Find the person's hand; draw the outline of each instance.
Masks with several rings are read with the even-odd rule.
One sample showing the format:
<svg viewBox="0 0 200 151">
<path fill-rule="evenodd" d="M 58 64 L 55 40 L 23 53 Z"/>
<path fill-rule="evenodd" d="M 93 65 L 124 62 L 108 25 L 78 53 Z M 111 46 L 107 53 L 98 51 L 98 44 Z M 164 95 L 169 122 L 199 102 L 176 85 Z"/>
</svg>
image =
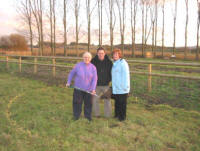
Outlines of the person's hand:
<svg viewBox="0 0 200 151">
<path fill-rule="evenodd" d="M 66 86 L 67 87 L 69 88 L 70 86 L 71 85 L 67 83 Z"/>
<path fill-rule="evenodd" d="M 94 90 L 91 92 L 94 96 L 96 93 L 96 91 Z"/>
</svg>

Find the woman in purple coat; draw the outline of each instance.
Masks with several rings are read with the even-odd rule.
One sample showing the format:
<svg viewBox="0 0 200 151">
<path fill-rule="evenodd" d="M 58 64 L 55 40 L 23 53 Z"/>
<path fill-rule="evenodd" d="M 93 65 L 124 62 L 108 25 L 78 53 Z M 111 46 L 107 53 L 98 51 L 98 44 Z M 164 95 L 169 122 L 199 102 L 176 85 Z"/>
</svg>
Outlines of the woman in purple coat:
<svg viewBox="0 0 200 151">
<path fill-rule="evenodd" d="M 96 67 L 91 63 L 90 62 L 92 58 L 92 57 L 91 53 L 87 52 L 86 51 L 83 55 L 83 62 L 77 63 L 73 69 L 71 71 L 68 77 L 67 86 L 68 87 L 69 87 L 73 78 L 74 78 L 74 84 L 73 103 L 73 115 L 75 120 L 78 120 L 81 114 L 82 110 L 82 104 L 84 101 L 84 116 L 90 121 L 91 121 L 92 103 L 92 95 L 93 95 L 97 92 L 95 92 L 97 81 L 97 74 Z"/>
</svg>

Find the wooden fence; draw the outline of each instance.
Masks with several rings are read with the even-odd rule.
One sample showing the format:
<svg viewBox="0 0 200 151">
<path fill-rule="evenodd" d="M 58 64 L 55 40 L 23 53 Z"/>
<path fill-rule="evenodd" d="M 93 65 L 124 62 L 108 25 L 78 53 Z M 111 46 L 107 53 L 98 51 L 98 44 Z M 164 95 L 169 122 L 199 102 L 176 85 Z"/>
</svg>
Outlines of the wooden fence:
<svg viewBox="0 0 200 151">
<path fill-rule="evenodd" d="M 79 57 L 58 57 L 40 56 L 25 56 L 7 55 L 1 55 L 0 58 L 0 62 L 6 62 L 6 66 L 7 70 L 9 67 L 9 63 L 15 63 L 19 64 L 19 72 L 22 72 L 22 64 L 27 64 L 32 65 L 34 66 L 34 70 L 33 73 L 36 74 L 37 74 L 38 66 L 47 66 L 52 67 L 52 74 L 54 78 L 56 75 L 56 69 L 57 67 L 68 68 L 72 69 L 72 66 L 62 65 L 56 64 L 56 60 L 62 59 L 69 60 L 74 60 L 77 62 L 83 59 Z M 186 63 L 168 62 L 164 62 L 148 61 L 132 60 L 128 60 L 127 58 L 127 60 L 129 64 L 133 63 L 146 64 L 148 65 L 148 72 L 132 71 L 129 72 L 132 74 L 147 75 L 148 77 L 148 91 L 150 92 L 152 88 L 152 76 L 168 77 L 175 78 L 187 79 L 194 80 L 200 80 L 200 76 L 187 76 L 171 74 L 165 74 L 153 73 L 152 70 L 152 66 L 155 65 L 168 65 L 177 66 L 196 67 L 200 67 L 200 63 Z M 38 58 L 48 59 L 52 61 L 52 64 L 46 64 L 38 63 Z M 35 61 L 33 63 L 25 61 L 22 61 L 22 58 L 31 58 Z M 14 60 L 10 58 L 15 58 Z"/>
</svg>

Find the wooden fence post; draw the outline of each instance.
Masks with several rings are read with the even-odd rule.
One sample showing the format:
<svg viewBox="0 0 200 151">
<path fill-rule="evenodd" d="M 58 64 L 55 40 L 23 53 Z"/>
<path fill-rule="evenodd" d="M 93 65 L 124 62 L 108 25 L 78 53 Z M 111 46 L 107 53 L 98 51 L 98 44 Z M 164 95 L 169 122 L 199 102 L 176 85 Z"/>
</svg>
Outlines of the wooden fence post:
<svg viewBox="0 0 200 151">
<path fill-rule="evenodd" d="M 34 74 L 38 73 L 37 72 L 37 59 L 38 58 L 34 57 Z"/>
<path fill-rule="evenodd" d="M 148 80 L 148 92 L 151 92 L 152 88 L 152 81 L 151 83 L 152 79 L 152 75 L 151 77 L 152 69 L 152 64 L 149 64 L 148 67 L 148 73 L 149 71 Z"/>
<path fill-rule="evenodd" d="M 10 57 L 6 56 L 6 68 L 9 69 L 9 63 L 8 65 L 9 58 Z"/>
<path fill-rule="evenodd" d="M 55 68 L 56 61 L 54 57 L 52 60 L 53 64 L 53 68 L 52 69 L 53 73 L 53 77 L 55 77 L 55 76 L 56 72 L 55 74 L 56 70 L 56 66 Z"/>
<path fill-rule="evenodd" d="M 19 58 L 19 72 L 23 71 L 22 70 L 21 65 L 21 55 Z"/>
</svg>

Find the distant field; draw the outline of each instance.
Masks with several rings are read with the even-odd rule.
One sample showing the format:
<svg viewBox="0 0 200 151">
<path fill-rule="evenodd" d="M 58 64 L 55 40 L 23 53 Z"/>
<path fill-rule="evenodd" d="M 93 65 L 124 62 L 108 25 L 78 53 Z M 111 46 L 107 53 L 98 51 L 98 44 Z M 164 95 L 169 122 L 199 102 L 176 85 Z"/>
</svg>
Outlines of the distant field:
<svg viewBox="0 0 200 151">
<path fill-rule="evenodd" d="M 191 108 L 189 111 L 184 109 L 174 108 L 167 105 L 152 105 L 144 104 L 145 100 L 138 99 L 136 101 L 134 97 L 129 97 L 127 107 L 127 120 L 124 122 L 120 122 L 112 118 L 108 119 L 103 118 L 93 118 L 93 121 L 90 123 L 82 117 L 79 121 L 72 121 L 72 89 L 66 89 L 61 85 L 56 87 L 53 83 L 48 85 L 41 81 L 33 80 L 18 76 L 12 72 L 8 73 L 0 68 L 0 120 L 0 150 L 5 151 L 36 151 L 64 151 L 68 150 L 79 151 L 100 151 L 104 150 L 119 151 L 128 151 L 132 150 L 139 151 L 196 151 L 200 150 L 200 112 L 195 111 Z M 103 109 L 103 102 L 101 105 L 101 109 Z"/>
<path fill-rule="evenodd" d="M 67 49 L 67 54 L 73 56 L 77 56 L 77 55 L 76 51 L 77 50 L 69 48 L 71 49 Z M 149 48 L 146 50 L 145 57 L 149 58 L 153 58 L 153 55 L 151 53 L 151 49 Z M 64 49 L 62 48 L 57 48 L 56 50 L 56 54 L 62 56 L 64 53 Z M 177 52 L 176 54 L 176 58 L 179 59 L 184 59 L 184 53 L 182 52 Z M 187 55 L 187 59 L 190 60 L 195 60 L 195 54 L 193 53 L 188 53 Z M 131 57 L 132 53 L 130 50 L 125 49 L 124 52 L 124 56 L 129 57 Z M 80 56 L 83 52 L 87 51 L 87 47 L 82 47 L 84 48 L 80 48 L 80 50 L 78 52 L 78 56 Z M 49 55 L 47 56 L 51 55 L 51 51 L 50 48 L 45 48 L 44 53 L 44 55 Z M 141 49 L 135 51 L 135 56 L 138 57 L 142 57 L 142 54 Z M 169 50 L 165 52 L 164 53 L 164 57 L 167 58 L 171 58 L 172 52 L 171 54 Z M 96 51 L 97 47 L 92 47 L 90 50 L 91 53 L 92 51 L 92 54 L 96 54 Z M 162 54 L 160 51 L 157 51 L 156 53 L 156 57 L 159 58 L 161 58 Z M 37 50 L 39 49 L 34 49 L 34 53 L 32 53 L 36 55 L 38 53 Z M 108 50 L 110 49 L 106 49 L 107 54 L 111 55 L 110 54 L 112 53 Z"/>
<path fill-rule="evenodd" d="M 39 55 L 38 48 L 34 48 L 32 54 L 30 50 L 28 51 L 7 51 L 0 49 L 0 53 L 4 54 L 15 55 Z M 81 56 L 82 53 L 86 51 L 87 51 L 87 46 L 79 46 L 79 49 L 78 54 L 76 51 L 74 46 L 68 46 L 67 51 L 67 55 L 72 56 Z M 184 49 L 182 48 L 177 48 L 176 53 L 175 51 L 176 59 L 184 59 Z M 168 47 L 164 48 L 164 58 L 166 59 L 170 59 L 172 54 L 172 48 Z M 149 46 L 148 45 L 145 51 L 144 57 L 149 58 L 153 58 L 153 54 L 151 52 L 151 47 Z M 155 58 L 162 58 L 161 47 L 156 48 L 158 49 L 155 48 Z M 137 46 L 135 53 L 135 57 L 142 57 L 141 46 L 140 44 L 139 46 Z M 187 56 L 187 60 L 195 60 L 195 53 L 190 53 L 193 51 L 189 50 L 188 51 Z M 130 57 L 131 59 L 132 55 L 131 48 L 124 50 L 124 56 L 126 57 Z M 64 49 L 62 48 L 56 48 L 56 55 L 59 56 L 63 56 L 64 54 Z M 46 56 L 50 56 L 51 54 L 51 49 L 47 47 L 45 49 L 44 47 L 43 55 Z M 97 46 L 91 46 L 90 51 L 92 54 L 96 54 Z M 109 49 L 105 47 L 106 52 L 110 55 L 111 53 Z M 118 47 L 113 47 L 116 48 Z M 200 57 L 200 54 L 199 55 Z"/>
</svg>

